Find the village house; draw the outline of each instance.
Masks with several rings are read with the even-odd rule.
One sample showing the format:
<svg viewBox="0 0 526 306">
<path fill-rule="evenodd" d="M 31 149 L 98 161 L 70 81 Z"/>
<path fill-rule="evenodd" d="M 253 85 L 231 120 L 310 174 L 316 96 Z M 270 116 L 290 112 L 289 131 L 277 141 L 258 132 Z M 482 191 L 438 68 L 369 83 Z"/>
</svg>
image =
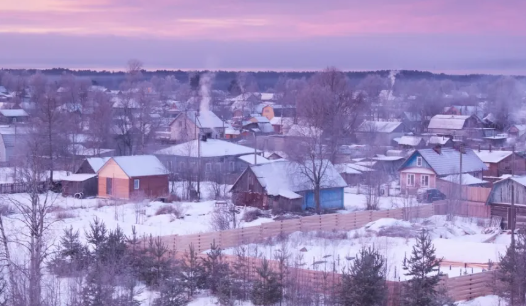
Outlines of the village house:
<svg viewBox="0 0 526 306">
<path fill-rule="evenodd" d="M 472 106 L 452 105 L 454 106 L 445 107 L 443 111 L 444 116 L 445 115 L 458 115 L 471 116 L 475 116 L 479 119 L 482 120 L 484 117 L 484 111 L 482 107 L 476 106 Z"/>
<path fill-rule="evenodd" d="M 479 129 L 483 126 L 476 117 L 472 115 L 436 115 L 430 119 L 427 132 L 436 134 L 440 136 L 451 136 L 454 141 L 463 141 L 469 138 L 482 138 L 483 135 Z"/>
<path fill-rule="evenodd" d="M 517 141 L 522 141 L 526 140 L 526 136 L 525 138 L 526 132 L 526 124 L 515 124 L 508 128 L 508 134 Z"/>
<path fill-rule="evenodd" d="M 404 134 L 404 126 L 402 122 L 392 121 L 365 121 L 357 128 L 356 136 L 360 143 L 364 143 L 387 146 L 392 144 L 395 138 L 401 138 Z"/>
<path fill-rule="evenodd" d="M 515 221 L 515 228 L 524 228 L 526 225 L 526 176 L 514 176 L 495 182 L 493 185 L 485 205 L 490 205 L 491 217 L 494 218 L 500 218 L 502 221 L 500 226 L 504 229 L 510 229 L 513 222 Z M 512 207 L 512 202 L 514 202 L 514 210 Z"/>
<path fill-rule="evenodd" d="M 503 175 L 508 174 L 522 175 L 526 174 L 526 163 L 524 159 L 517 154 L 512 151 L 491 150 L 491 146 L 489 150 L 474 150 L 474 152 L 485 164 L 488 167 L 488 171 L 484 171 L 483 176 L 495 179 Z"/>
<path fill-rule="evenodd" d="M 374 175 L 375 170 L 371 168 L 352 163 L 343 163 L 334 165 L 338 172 L 349 186 L 355 186 L 365 182 L 367 178 L 367 175 Z"/>
<path fill-rule="evenodd" d="M 432 135 L 431 137 L 430 135 L 426 143 L 426 146 L 429 147 L 433 148 L 438 146 L 441 147 L 451 147 L 453 146 L 453 142 L 451 138 L 446 136 L 440 136 Z"/>
<path fill-rule="evenodd" d="M 257 113 L 265 117 L 269 120 L 271 120 L 276 117 L 294 117 L 295 115 L 296 110 L 294 106 L 287 106 L 278 104 L 270 103 L 263 103 L 256 106 L 256 113 Z"/>
<path fill-rule="evenodd" d="M 0 123 L 3 124 L 13 124 L 15 123 L 26 122 L 29 117 L 29 116 L 25 110 L 21 109 L 0 109 Z"/>
<path fill-rule="evenodd" d="M 168 196 L 169 192 L 168 180 L 169 172 L 159 160 L 158 158 L 152 155 L 138 155 L 134 156 L 124 156 L 112 157 L 105 162 L 98 172 L 98 196 L 102 198 L 117 198 L 122 199 L 143 198 L 155 198 Z"/>
<path fill-rule="evenodd" d="M 214 139 L 208 139 L 205 141 L 201 140 L 199 143 L 195 140 L 172 146 L 159 150 L 154 153 L 163 163 L 169 169 L 173 176 L 173 180 L 188 180 L 192 178 L 196 181 L 198 173 L 202 179 L 219 180 L 229 184 L 233 183 L 248 166 L 246 162 L 239 159 L 238 157 L 249 154 L 261 153 L 261 151 L 248 147 L 222 140 Z M 198 170 L 200 164 L 200 172 Z"/>
<path fill-rule="evenodd" d="M 443 177 L 462 174 L 462 176 L 469 174 L 476 178 L 481 179 L 483 171 L 487 171 L 489 169 L 471 149 L 464 149 L 464 153 L 452 148 L 445 148 L 437 147 L 433 149 L 420 149 L 415 151 L 402 165 L 399 169 L 401 192 L 409 194 L 415 194 L 419 188 L 437 188 L 437 179 Z M 461 155 L 462 157 L 462 169 L 460 166 Z"/>
<path fill-rule="evenodd" d="M 258 165 L 253 165 L 246 169 L 230 189 L 233 194 L 232 198 L 235 205 L 242 206 L 248 205 L 265 209 L 272 209 L 279 212 L 292 211 L 297 211 L 315 208 L 313 184 L 303 172 L 303 166 L 287 161 L 277 161 Z M 327 210 L 344 209 L 344 203 L 343 190 L 347 185 L 333 165 L 329 163 L 322 179 L 320 196 L 321 208 Z"/>
<path fill-rule="evenodd" d="M 253 132 L 257 134 L 261 134 L 259 133 L 265 134 L 274 133 L 274 128 L 270 123 L 269 119 L 263 116 L 256 114 L 252 114 L 251 116 L 248 120 L 243 122 L 243 130 Z"/>
<path fill-rule="evenodd" d="M 13 126 L 2 126 L 0 129 L 0 164 L 5 165 L 10 165 L 13 163 L 18 151 L 23 147 L 27 139 L 27 130 L 21 127 Z"/>
<path fill-rule="evenodd" d="M 182 142 L 197 139 L 201 135 L 208 138 L 221 139 L 225 137 L 225 123 L 211 111 L 187 111 L 179 114 L 170 124 L 170 141 L 175 142 Z"/>
</svg>

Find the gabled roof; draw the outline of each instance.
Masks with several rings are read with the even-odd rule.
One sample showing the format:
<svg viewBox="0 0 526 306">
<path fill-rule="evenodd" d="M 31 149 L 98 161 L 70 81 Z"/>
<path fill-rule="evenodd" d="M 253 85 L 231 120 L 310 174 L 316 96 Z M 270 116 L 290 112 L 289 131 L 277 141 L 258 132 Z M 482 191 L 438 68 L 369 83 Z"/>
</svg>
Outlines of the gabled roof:
<svg viewBox="0 0 526 306">
<path fill-rule="evenodd" d="M 155 155 L 136 155 L 134 156 L 121 156 L 109 158 L 114 160 L 126 174 L 130 177 L 152 176 L 157 175 L 167 175 L 169 172 Z"/>
<path fill-rule="evenodd" d="M 188 111 L 177 115 L 180 116 L 184 116 L 186 115 L 189 120 L 196 124 L 198 128 L 220 128 L 224 127 L 224 123 L 216 114 L 211 111 Z"/>
<path fill-rule="evenodd" d="M 442 136 L 431 136 L 427 144 L 430 145 L 445 145 L 449 140 L 450 142 L 450 138 Z"/>
<path fill-rule="evenodd" d="M 302 170 L 304 170 L 303 166 L 289 161 L 277 161 L 260 165 L 254 165 L 250 166 L 251 171 L 255 174 L 259 183 L 264 187 L 268 195 L 276 196 L 304 191 L 308 191 L 313 189 L 312 183 Z M 346 183 L 333 165 L 328 161 L 323 161 L 323 166 L 327 166 L 325 172 L 322 178 L 321 189 L 334 188 L 342 188 L 347 186 Z"/>
<path fill-rule="evenodd" d="M 211 157 L 234 156 L 249 154 L 253 154 L 255 150 L 252 148 L 217 139 L 208 139 L 208 140 L 200 142 L 200 151 L 201 157 Z M 192 157 L 198 157 L 198 144 L 196 139 L 188 142 L 168 147 L 155 152 L 156 155 L 170 155 Z M 255 152 L 262 152 L 258 150 Z"/>
<path fill-rule="evenodd" d="M 526 124 L 516 124 L 514 125 L 513 125 L 509 128 L 514 127 L 518 130 L 518 135 L 519 137 L 525 134 L 526 132 Z"/>
<path fill-rule="evenodd" d="M 422 141 L 422 137 L 414 136 L 403 136 L 397 139 L 396 139 L 399 145 L 403 145 L 415 147 L 419 145 Z"/>
<path fill-rule="evenodd" d="M 111 158 L 109 157 L 89 157 L 91 158 L 87 158 L 86 160 L 94 171 L 94 172 L 98 172 L 103 165 Z"/>
<path fill-rule="evenodd" d="M 27 117 L 28 115 L 26 111 L 22 109 L 1 109 L 0 112 L 1 115 L 5 117 Z"/>
<path fill-rule="evenodd" d="M 239 159 L 251 165 L 254 165 L 254 154 L 246 154 L 248 155 L 239 156 L 238 159 Z M 262 156 L 258 155 L 256 155 L 256 160 L 257 164 L 262 164 L 272 162 L 272 161 Z"/>
<path fill-rule="evenodd" d="M 394 132 L 401 124 L 402 126 L 402 122 L 380 121 L 369 121 L 365 120 L 358 128 L 358 131 L 363 132 L 368 132 L 389 133 Z"/>
<path fill-rule="evenodd" d="M 424 149 L 416 150 L 399 169 L 405 169 L 407 164 L 416 153 L 423 157 L 425 161 L 429 164 L 435 173 L 439 176 L 446 176 L 452 174 L 456 174 L 460 173 L 460 153 L 458 150 L 451 148 L 441 148 L 440 153 L 438 153 L 433 149 Z M 465 152 L 462 156 L 462 173 L 477 172 L 484 170 L 488 170 L 487 166 L 480 159 L 471 149 L 465 149 Z"/>
<path fill-rule="evenodd" d="M 487 181 L 482 180 L 471 175 L 466 173 L 462 175 L 462 185 L 466 186 L 473 185 L 482 185 L 487 183 Z M 445 177 L 440 178 L 440 179 L 451 183 L 458 184 L 460 180 L 460 175 L 458 174 L 452 174 L 454 175 L 449 175 Z"/>
<path fill-rule="evenodd" d="M 470 115 L 436 115 L 431 118 L 428 127 L 430 129 L 440 129 L 459 130 L 463 129 L 466 121 L 468 119 L 472 116 Z"/>
<path fill-rule="evenodd" d="M 513 151 L 509 151 L 485 150 L 474 150 L 474 153 L 485 163 L 498 163 L 513 154 Z"/>
</svg>

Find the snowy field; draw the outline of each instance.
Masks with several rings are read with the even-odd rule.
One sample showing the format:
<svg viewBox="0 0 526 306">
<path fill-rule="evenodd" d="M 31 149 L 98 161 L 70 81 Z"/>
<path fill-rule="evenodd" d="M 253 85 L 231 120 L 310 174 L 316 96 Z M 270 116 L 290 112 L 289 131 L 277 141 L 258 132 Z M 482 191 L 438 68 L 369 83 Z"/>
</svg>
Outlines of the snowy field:
<svg viewBox="0 0 526 306">
<path fill-rule="evenodd" d="M 457 303 L 458 306 L 507 306 L 507 303 L 495 295 L 487 295 L 489 296 L 480 297 L 469 301 L 465 301 Z"/>
<path fill-rule="evenodd" d="M 493 232 L 485 233 L 484 228 L 469 219 L 457 218 L 453 222 L 446 221 L 445 216 L 434 216 L 414 223 L 389 218 L 381 219 L 370 223 L 362 228 L 346 232 L 297 232 L 284 239 L 275 239 L 266 243 L 249 245 L 251 252 L 258 253 L 261 257 L 274 258 L 276 251 L 283 249 L 290 253 L 294 265 L 304 268 L 325 271 L 341 271 L 354 257 L 362 247 L 375 247 L 387 259 L 388 280 L 406 280 L 402 269 L 404 258 L 409 257 L 416 237 L 422 229 L 426 229 L 430 234 L 436 249 L 437 256 L 448 262 L 441 267 L 441 271 L 451 277 L 481 272 L 483 268 L 479 264 L 486 264 L 489 260 L 498 261 L 500 254 L 505 252 L 506 243 L 486 243 L 497 235 Z M 235 254 L 235 248 L 226 250 L 230 254 Z M 468 269 L 464 269 L 464 263 L 468 263 Z"/>
</svg>

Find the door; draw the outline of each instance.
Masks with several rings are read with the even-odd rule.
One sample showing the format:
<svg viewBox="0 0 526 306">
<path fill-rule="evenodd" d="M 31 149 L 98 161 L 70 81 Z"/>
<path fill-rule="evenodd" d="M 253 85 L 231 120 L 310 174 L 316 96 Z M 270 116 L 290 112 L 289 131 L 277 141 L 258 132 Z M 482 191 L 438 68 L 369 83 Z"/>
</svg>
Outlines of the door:
<svg viewBox="0 0 526 306">
<path fill-rule="evenodd" d="M 106 193 L 107 195 L 111 195 L 113 194 L 112 191 L 112 178 L 106 178 Z"/>
</svg>

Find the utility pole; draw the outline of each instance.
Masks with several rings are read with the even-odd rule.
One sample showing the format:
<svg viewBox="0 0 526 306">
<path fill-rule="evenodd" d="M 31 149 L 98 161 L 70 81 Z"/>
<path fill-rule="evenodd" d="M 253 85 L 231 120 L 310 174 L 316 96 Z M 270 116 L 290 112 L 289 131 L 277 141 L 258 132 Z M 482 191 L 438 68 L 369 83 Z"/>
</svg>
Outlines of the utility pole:
<svg viewBox="0 0 526 306">
<path fill-rule="evenodd" d="M 463 154 L 464 146 L 462 142 L 460 145 L 459 151 L 460 163 L 459 168 L 460 166 L 459 180 L 460 180 L 459 185 L 459 200 L 463 199 L 462 198 L 462 186 L 463 180 L 462 182 L 463 164 Z"/>
<path fill-rule="evenodd" d="M 253 132 L 254 136 L 254 142 L 255 140 L 254 147 L 254 165 L 257 165 L 257 141 L 256 132 Z"/>
<path fill-rule="evenodd" d="M 201 169 L 201 150 L 200 145 L 201 139 L 201 135 L 200 130 L 198 133 L 197 131 L 197 127 L 199 120 L 199 111 L 196 111 L 195 116 L 195 124 L 197 143 L 197 153 L 198 157 L 197 164 L 197 193 L 196 195 L 198 200 L 200 200 L 200 189 Z"/>
</svg>

